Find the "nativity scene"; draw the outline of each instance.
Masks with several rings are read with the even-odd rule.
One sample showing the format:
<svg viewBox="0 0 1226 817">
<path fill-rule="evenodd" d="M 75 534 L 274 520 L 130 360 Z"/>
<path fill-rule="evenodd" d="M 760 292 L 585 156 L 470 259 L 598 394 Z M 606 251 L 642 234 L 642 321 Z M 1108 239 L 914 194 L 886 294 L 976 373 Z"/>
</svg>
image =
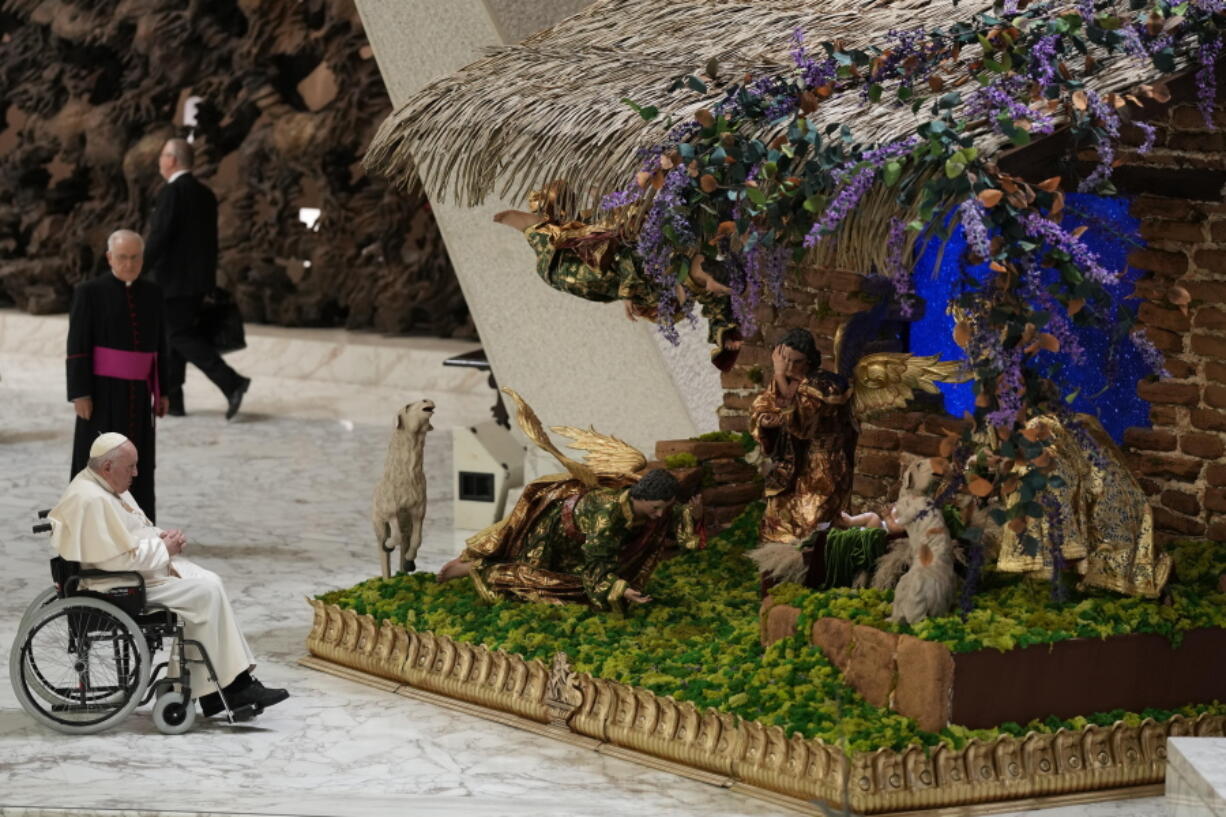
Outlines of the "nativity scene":
<svg viewBox="0 0 1226 817">
<path fill-rule="evenodd" d="M 1031 685 L 971 713 L 965 702 L 980 694 L 903 660 L 903 650 L 932 649 L 936 666 L 960 666 L 988 650 L 1001 654 L 999 672 L 1037 679 L 1037 644 L 1057 655 L 1091 631 L 1074 610 L 1098 609 L 1100 646 L 1089 660 L 1120 678 L 1135 672 L 1116 645 L 1178 609 L 1187 629 L 1223 636 L 1208 605 L 1216 578 L 1177 567 L 1217 547 L 1180 542 L 1156 530 L 1155 485 L 1120 448 L 1148 383 L 1169 376 L 1164 356 L 1124 296 L 1146 288 L 1123 260 L 1130 216 L 1113 207 L 1115 156 L 1144 157 L 1173 97 L 1210 109 L 1211 98 L 1171 72 L 1209 70 L 1165 56 L 1157 31 L 1169 10 L 1140 13 L 1107 6 L 1065 13 L 1041 4 L 1007 9 L 923 6 L 916 28 L 899 33 L 887 6 L 855 14 L 855 37 L 839 15 L 796 16 L 790 30 L 763 32 L 772 67 L 740 63 L 734 35 L 720 54 L 652 87 L 572 129 L 548 134 L 548 160 L 521 161 L 500 187 L 528 201 L 494 218 L 528 238 L 544 283 L 581 301 L 621 301 L 627 317 L 649 317 L 667 339 L 706 326 L 726 395 L 716 431 L 689 441 L 661 440 L 656 457 L 679 481 L 697 473 L 703 501 L 732 493 L 713 479 L 738 464 L 759 501 L 731 520 L 662 489 L 679 532 L 659 549 L 650 586 L 637 558 L 650 536 L 632 487 L 618 495 L 576 475 L 531 483 L 509 518 L 473 539 L 439 578 L 468 576 L 485 603 L 537 606 L 569 600 L 601 619 L 596 643 L 556 631 L 537 639 L 486 630 L 477 639 L 532 661 L 563 653 L 577 708 L 562 717 L 572 731 L 603 734 L 622 716 L 661 725 L 663 736 L 627 729 L 616 740 L 623 746 L 711 770 L 730 762 L 741 781 L 868 812 L 1013 797 L 1045 790 L 1035 763 L 1078 728 L 1062 718 L 1099 718 L 1083 730 L 1084 741 L 1144 741 L 1191 716 L 1206 730 L 1221 730 L 1220 694 L 1170 681 L 1161 694 L 1132 697 L 1117 683 L 1103 698 L 1127 713 L 1196 702 L 1196 708 L 1143 721 L 1082 712 Z M 453 105 L 495 72 L 529 71 L 537 51 L 505 51 L 423 91 L 389 120 L 366 162 L 396 179 L 408 154 L 432 151 L 436 185 L 477 200 L 490 192 L 462 170 L 512 155 L 517 141 L 444 146 L 435 133 L 436 105 Z M 725 663 L 684 640 L 650 653 L 631 645 L 668 621 L 709 634 L 729 627 L 700 613 L 712 594 L 759 608 L 760 640 Z M 624 18 L 599 5 L 543 35 L 552 51 L 579 45 L 588 27 Z M 800 694 L 796 685 L 752 684 L 749 677 L 809 677 L 821 659 L 842 678 Z M 590 720 L 609 683 L 635 690 L 631 716 L 608 704 L 609 727 Z M 329 617 L 369 607 L 367 588 L 322 597 Z M 1190 9 L 1163 35 L 1194 40 L 1215 12 Z M 1133 761 L 1117 758 L 1130 782 L 1148 779 L 1157 757 L 1143 747 Z M 872 709 L 879 726 L 846 735 L 848 700 Z M 681 533 L 680 508 L 705 525 L 703 550 Z M 639 48 L 669 54 L 668 34 L 638 31 Z M 731 755 L 693 755 L 715 728 Z M 977 751 L 998 758 L 978 778 L 964 771 Z M 1171 665 L 1190 667 L 1209 656 L 1185 645 Z M 1087 791 L 1101 785 L 1068 766 L 1068 785 Z M 608 85 L 593 75 L 581 93 L 599 95 Z M 644 490 L 665 472 L 657 468 L 635 484 Z M 720 12 L 748 24 L 753 10 Z M 462 646 L 467 667 L 486 660 Z M 698 732 L 662 727 L 691 719 Z M 632 656 L 613 665 L 603 649 Z"/>
<path fill-rule="evenodd" d="M 311 589 L 297 614 L 309 632 L 299 667 L 378 692 L 390 711 L 406 703 L 446 708 L 718 786 L 797 813 L 908 814 L 1095 804 L 1182 791 L 1175 765 L 1185 738 L 1226 739 L 1226 358 L 1226 226 L 1221 41 L 1226 15 L 1215 2 L 911 2 L 856 5 L 595 0 L 522 31 L 501 18 L 500 44 L 426 77 L 400 51 L 429 51 L 386 7 L 359 0 L 394 107 L 355 166 L 328 165 L 328 174 L 423 195 L 448 243 L 482 348 L 447 357 L 429 345 L 396 361 L 345 346 L 292 361 L 356 392 L 379 380 L 378 445 L 364 444 L 347 416 L 287 455 L 246 441 L 240 460 L 274 463 L 240 493 L 276 498 L 287 484 L 306 485 L 274 532 L 285 551 L 321 539 L 331 559 L 366 554 L 357 574 L 298 563 Z M 215 672 L 192 606 L 158 608 L 157 582 L 179 578 L 168 555 L 147 591 L 106 588 L 97 564 L 66 550 L 62 502 L 34 531 L 53 534 L 53 582 L 26 603 L 9 656 L 19 706 L 44 728 L 77 735 L 113 731 L 149 703 L 158 732 L 185 736 L 299 706 L 299 695 L 254 681 L 252 649 Z M 188 542 L 128 507 L 138 464 L 131 456 L 103 494 L 142 523 L 106 531 L 123 553 L 179 555 Z M 438 384 L 478 382 L 495 419 L 458 409 Z M 382 233 L 349 261 L 413 250 Z M 322 413 L 328 400 L 299 385 L 286 401 Z M 91 670 L 105 641 L 117 680 Z M 74 346 L 68 369 L 105 376 Z M 326 501 L 356 485 L 361 503 Z M 536 762 L 527 750 L 505 752 L 508 762 Z M 79 624 L 106 617 L 105 637 Z M 275 433 L 280 419 L 251 412 Z"/>
</svg>

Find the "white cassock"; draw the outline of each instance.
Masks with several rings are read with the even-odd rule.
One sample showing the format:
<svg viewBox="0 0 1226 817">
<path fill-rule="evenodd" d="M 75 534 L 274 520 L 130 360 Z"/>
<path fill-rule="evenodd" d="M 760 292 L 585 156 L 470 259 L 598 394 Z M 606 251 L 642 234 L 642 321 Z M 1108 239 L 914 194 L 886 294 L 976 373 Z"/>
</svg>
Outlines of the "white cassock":
<svg viewBox="0 0 1226 817">
<path fill-rule="evenodd" d="M 52 547 L 64 559 L 81 563 L 82 568 L 112 571 L 138 571 L 145 579 L 147 601 L 167 606 L 183 620 L 185 637 L 199 641 L 206 648 L 222 687 L 255 664 L 253 655 L 239 628 L 220 577 L 183 557 L 170 555 L 160 535 L 164 532 L 149 521 L 128 491 L 118 495 L 87 467 L 72 480 L 66 492 L 47 517 L 52 525 Z M 216 690 L 202 664 L 190 664 L 192 696 L 196 698 Z M 185 648 L 188 659 L 198 657 L 190 646 Z"/>
</svg>

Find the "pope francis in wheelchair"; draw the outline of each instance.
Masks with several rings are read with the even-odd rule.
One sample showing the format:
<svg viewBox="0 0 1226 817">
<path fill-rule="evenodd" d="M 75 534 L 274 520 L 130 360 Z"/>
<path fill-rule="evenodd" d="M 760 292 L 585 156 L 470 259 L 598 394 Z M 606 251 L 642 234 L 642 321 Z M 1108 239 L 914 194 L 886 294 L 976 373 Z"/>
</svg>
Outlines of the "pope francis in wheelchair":
<svg viewBox="0 0 1226 817">
<path fill-rule="evenodd" d="M 195 699 L 205 717 L 224 713 L 231 723 L 251 718 L 288 697 L 286 690 L 266 688 L 249 673 L 256 666 L 219 577 L 182 556 L 187 541 L 182 532 L 154 527 L 127 491 L 137 469 L 137 450 L 123 434 L 101 434 L 91 448 L 89 465 L 78 474 L 37 531 L 50 529 L 55 557 L 51 560 L 53 584 L 36 598 L 21 621 L 9 661 L 12 685 L 23 708 L 39 722 L 64 733 L 86 734 L 102 731 L 122 721 L 138 706 L 154 698 L 153 723 L 162 733 L 177 734 L 190 730 L 196 716 Z M 151 658 L 165 641 L 169 641 L 168 660 L 152 667 Z"/>
</svg>

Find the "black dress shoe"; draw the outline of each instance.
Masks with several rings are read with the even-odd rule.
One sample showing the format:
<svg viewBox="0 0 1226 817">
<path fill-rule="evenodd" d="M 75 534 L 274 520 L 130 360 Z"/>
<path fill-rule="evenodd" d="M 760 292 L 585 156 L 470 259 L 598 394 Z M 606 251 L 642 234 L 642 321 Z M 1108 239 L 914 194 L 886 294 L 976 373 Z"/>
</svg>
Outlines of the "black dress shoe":
<svg viewBox="0 0 1226 817">
<path fill-rule="evenodd" d="M 244 394 L 248 389 L 251 382 L 250 378 L 242 378 L 239 384 L 228 396 L 228 407 L 225 416 L 227 420 L 231 420 L 238 412 L 242 402 Z"/>
<path fill-rule="evenodd" d="M 235 709 L 250 705 L 255 706 L 258 712 L 283 701 L 290 697 L 286 689 L 265 687 L 261 682 L 253 678 L 251 683 L 235 695 L 229 698 L 231 707 Z"/>
<path fill-rule="evenodd" d="M 286 700 L 289 696 L 288 690 L 268 688 L 252 677 L 249 682 L 242 685 L 237 691 L 225 690 L 226 700 L 232 712 L 251 706 L 257 715 L 268 707 Z M 224 708 L 219 694 L 212 693 L 199 699 L 202 714 L 207 718 L 223 712 Z"/>
</svg>

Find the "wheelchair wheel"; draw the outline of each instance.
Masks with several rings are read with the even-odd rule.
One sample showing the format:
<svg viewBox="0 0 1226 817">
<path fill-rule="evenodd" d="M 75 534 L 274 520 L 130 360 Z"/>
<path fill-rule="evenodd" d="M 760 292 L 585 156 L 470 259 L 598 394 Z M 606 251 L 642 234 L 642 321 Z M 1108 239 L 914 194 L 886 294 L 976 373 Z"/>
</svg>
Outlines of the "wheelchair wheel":
<svg viewBox="0 0 1226 817">
<path fill-rule="evenodd" d="M 53 601 L 57 598 L 57 589 L 53 586 L 49 586 L 39 593 L 26 609 L 19 624 L 15 643 L 20 643 L 24 635 L 24 631 L 28 625 L 42 608 Z"/>
<path fill-rule="evenodd" d="M 159 695 L 154 706 L 152 715 L 155 726 L 162 734 L 173 735 L 182 734 L 190 730 L 195 721 L 196 713 L 195 704 L 180 689 Z"/>
<path fill-rule="evenodd" d="M 19 624 L 17 632 L 10 651 L 10 666 L 15 662 L 23 659 L 22 647 L 26 629 L 43 607 L 56 600 L 57 592 L 55 587 L 48 587 L 38 594 L 27 608 Z M 65 696 L 59 694 L 42 675 L 31 655 L 26 654 L 24 660 L 30 662 L 26 675 L 32 690 L 49 703 L 58 704 L 66 700 Z"/>
<path fill-rule="evenodd" d="M 90 734 L 105 730 L 125 719 L 140 703 L 150 670 L 150 654 L 143 634 L 131 617 L 114 605 L 87 596 L 55 600 L 38 611 L 14 645 L 10 663 L 10 676 L 15 694 L 24 709 L 38 721 L 58 731 L 73 734 Z"/>
</svg>

